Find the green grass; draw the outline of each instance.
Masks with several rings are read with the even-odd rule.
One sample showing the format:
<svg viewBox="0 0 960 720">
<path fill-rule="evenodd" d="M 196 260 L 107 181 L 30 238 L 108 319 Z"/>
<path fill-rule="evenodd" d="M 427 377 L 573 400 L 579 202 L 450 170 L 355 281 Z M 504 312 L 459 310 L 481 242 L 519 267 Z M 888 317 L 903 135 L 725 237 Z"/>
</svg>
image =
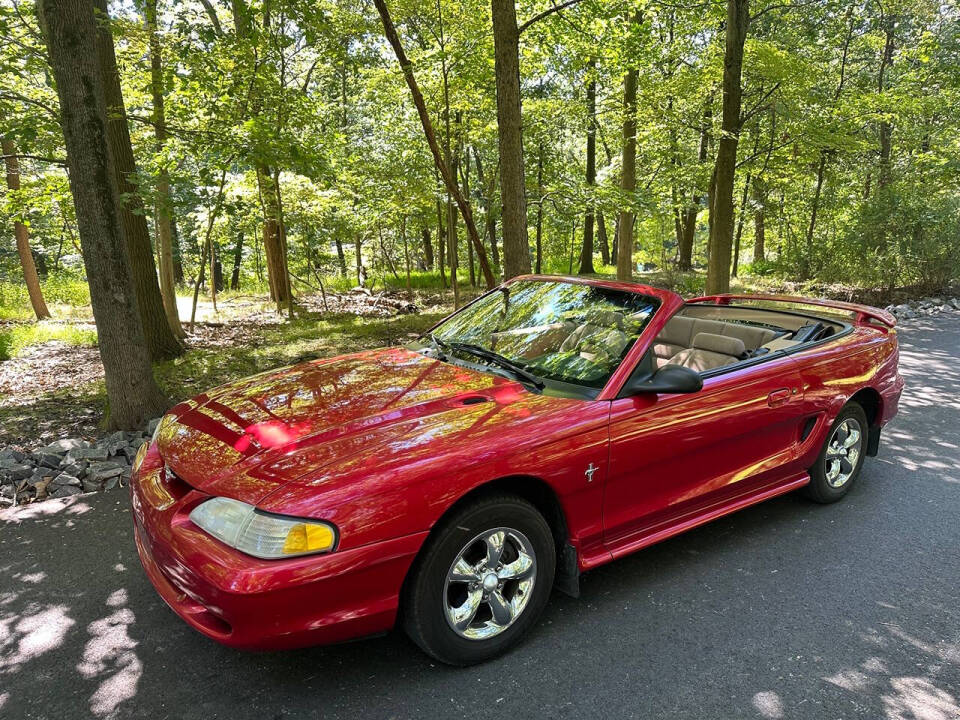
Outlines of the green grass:
<svg viewBox="0 0 960 720">
<path fill-rule="evenodd" d="M 90 318 L 90 300 L 88 286 L 85 279 L 79 277 L 59 275 L 52 275 L 40 283 L 44 299 L 52 316 L 57 319 Z M 0 281 L 0 320 L 25 321 L 35 318 L 24 282 Z"/>
<path fill-rule="evenodd" d="M 96 330 L 61 324 L 53 324 L 40 322 L 33 324 L 14 325 L 4 329 L 0 329 L 0 361 L 6 360 L 18 355 L 31 346 L 53 341 L 59 341 L 75 346 L 95 346 L 97 339 Z"/>
</svg>

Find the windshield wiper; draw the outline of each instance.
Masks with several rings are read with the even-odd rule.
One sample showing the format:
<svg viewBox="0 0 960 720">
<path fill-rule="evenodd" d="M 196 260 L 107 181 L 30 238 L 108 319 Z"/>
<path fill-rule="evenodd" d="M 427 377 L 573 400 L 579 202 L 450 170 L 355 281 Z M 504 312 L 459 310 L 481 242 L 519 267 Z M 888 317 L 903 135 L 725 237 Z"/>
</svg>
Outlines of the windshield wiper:
<svg viewBox="0 0 960 720">
<path fill-rule="evenodd" d="M 452 348 L 447 342 L 437 337 L 433 332 L 430 332 L 425 335 L 433 345 L 437 354 L 437 358 L 443 360 L 445 359 L 447 354 Z"/>
<path fill-rule="evenodd" d="M 538 389 L 544 388 L 545 384 L 541 379 L 503 356 L 495 352 L 471 343 L 451 342 L 445 344 L 454 350 L 468 353 L 491 362 L 508 371 L 518 378 L 524 380 Z"/>
</svg>

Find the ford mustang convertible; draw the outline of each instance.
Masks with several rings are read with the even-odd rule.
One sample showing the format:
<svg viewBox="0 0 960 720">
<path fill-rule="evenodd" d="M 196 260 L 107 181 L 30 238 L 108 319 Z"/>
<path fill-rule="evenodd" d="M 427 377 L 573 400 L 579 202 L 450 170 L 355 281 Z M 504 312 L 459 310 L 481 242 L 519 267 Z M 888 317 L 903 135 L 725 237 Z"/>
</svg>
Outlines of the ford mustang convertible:
<svg viewBox="0 0 960 720">
<path fill-rule="evenodd" d="M 278 648 L 337 642 L 387 631 L 399 623 L 421 649 L 445 663 L 464 665 L 489 659 L 513 645 L 535 624 L 554 587 L 576 596 L 581 573 L 728 513 L 797 489 L 819 504 L 839 501 L 854 485 L 866 456 L 876 455 L 882 427 L 895 415 L 902 389 L 894 317 L 862 305 L 790 297 L 722 295 L 685 300 L 671 292 L 637 284 L 526 275 L 484 294 L 407 345 L 319 360 L 255 376 L 197 396 L 170 409 L 136 459 L 130 485 L 137 548 L 147 575 L 168 605 L 193 628 L 221 643 L 242 648 Z"/>
</svg>

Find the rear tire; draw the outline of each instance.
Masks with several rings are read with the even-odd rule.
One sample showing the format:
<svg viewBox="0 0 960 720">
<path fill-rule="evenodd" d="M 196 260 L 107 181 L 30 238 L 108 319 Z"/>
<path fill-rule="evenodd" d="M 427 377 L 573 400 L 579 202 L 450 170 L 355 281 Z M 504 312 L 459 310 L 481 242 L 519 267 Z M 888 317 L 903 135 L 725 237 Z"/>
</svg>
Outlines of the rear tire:
<svg viewBox="0 0 960 720">
<path fill-rule="evenodd" d="M 837 416 L 827 433 L 826 439 L 815 464 L 810 469 L 811 482 L 803 488 L 803 494 L 815 502 L 823 504 L 833 503 L 843 498 L 854 485 L 860 472 L 866 452 L 869 430 L 868 421 L 864 410 L 859 404 L 852 402 L 845 406 Z"/>
<path fill-rule="evenodd" d="M 555 573 L 556 550 L 550 526 L 533 505 L 521 498 L 508 495 L 497 495 L 478 500 L 457 511 L 438 528 L 415 565 L 404 589 L 403 622 L 407 634 L 425 652 L 441 662 L 461 666 L 483 662 L 501 654 L 514 645 L 534 625 L 549 599 Z"/>
</svg>

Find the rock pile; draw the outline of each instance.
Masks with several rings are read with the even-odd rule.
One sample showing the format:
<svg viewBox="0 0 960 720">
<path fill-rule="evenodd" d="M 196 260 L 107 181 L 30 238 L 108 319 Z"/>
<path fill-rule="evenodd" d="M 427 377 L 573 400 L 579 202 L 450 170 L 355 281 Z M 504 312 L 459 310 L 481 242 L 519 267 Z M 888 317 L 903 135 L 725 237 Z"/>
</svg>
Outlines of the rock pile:
<svg viewBox="0 0 960 720">
<path fill-rule="evenodd" d="M 892 313 L 899 320 L 906 320 L 960 310 L 960 298 L 956 297 L 950 298 L 929 297 L 921 299 L 911 300 L 906 303 L 886 306 L 885 310 Z"/>
<path fill-rule="evenodd" d="M 0 449 L 0 507 L 32 502 L 50 497 L 55 498 L 122 487 L 130 477 L 132 463 L 140 446 L 150 438 L 160 419 L 154 419 L 143 432 L 116 431 L 97 442 L 71 438 L 62 439 L 31 452 L 25 452 L 12 448 Z"/>
</svg>

